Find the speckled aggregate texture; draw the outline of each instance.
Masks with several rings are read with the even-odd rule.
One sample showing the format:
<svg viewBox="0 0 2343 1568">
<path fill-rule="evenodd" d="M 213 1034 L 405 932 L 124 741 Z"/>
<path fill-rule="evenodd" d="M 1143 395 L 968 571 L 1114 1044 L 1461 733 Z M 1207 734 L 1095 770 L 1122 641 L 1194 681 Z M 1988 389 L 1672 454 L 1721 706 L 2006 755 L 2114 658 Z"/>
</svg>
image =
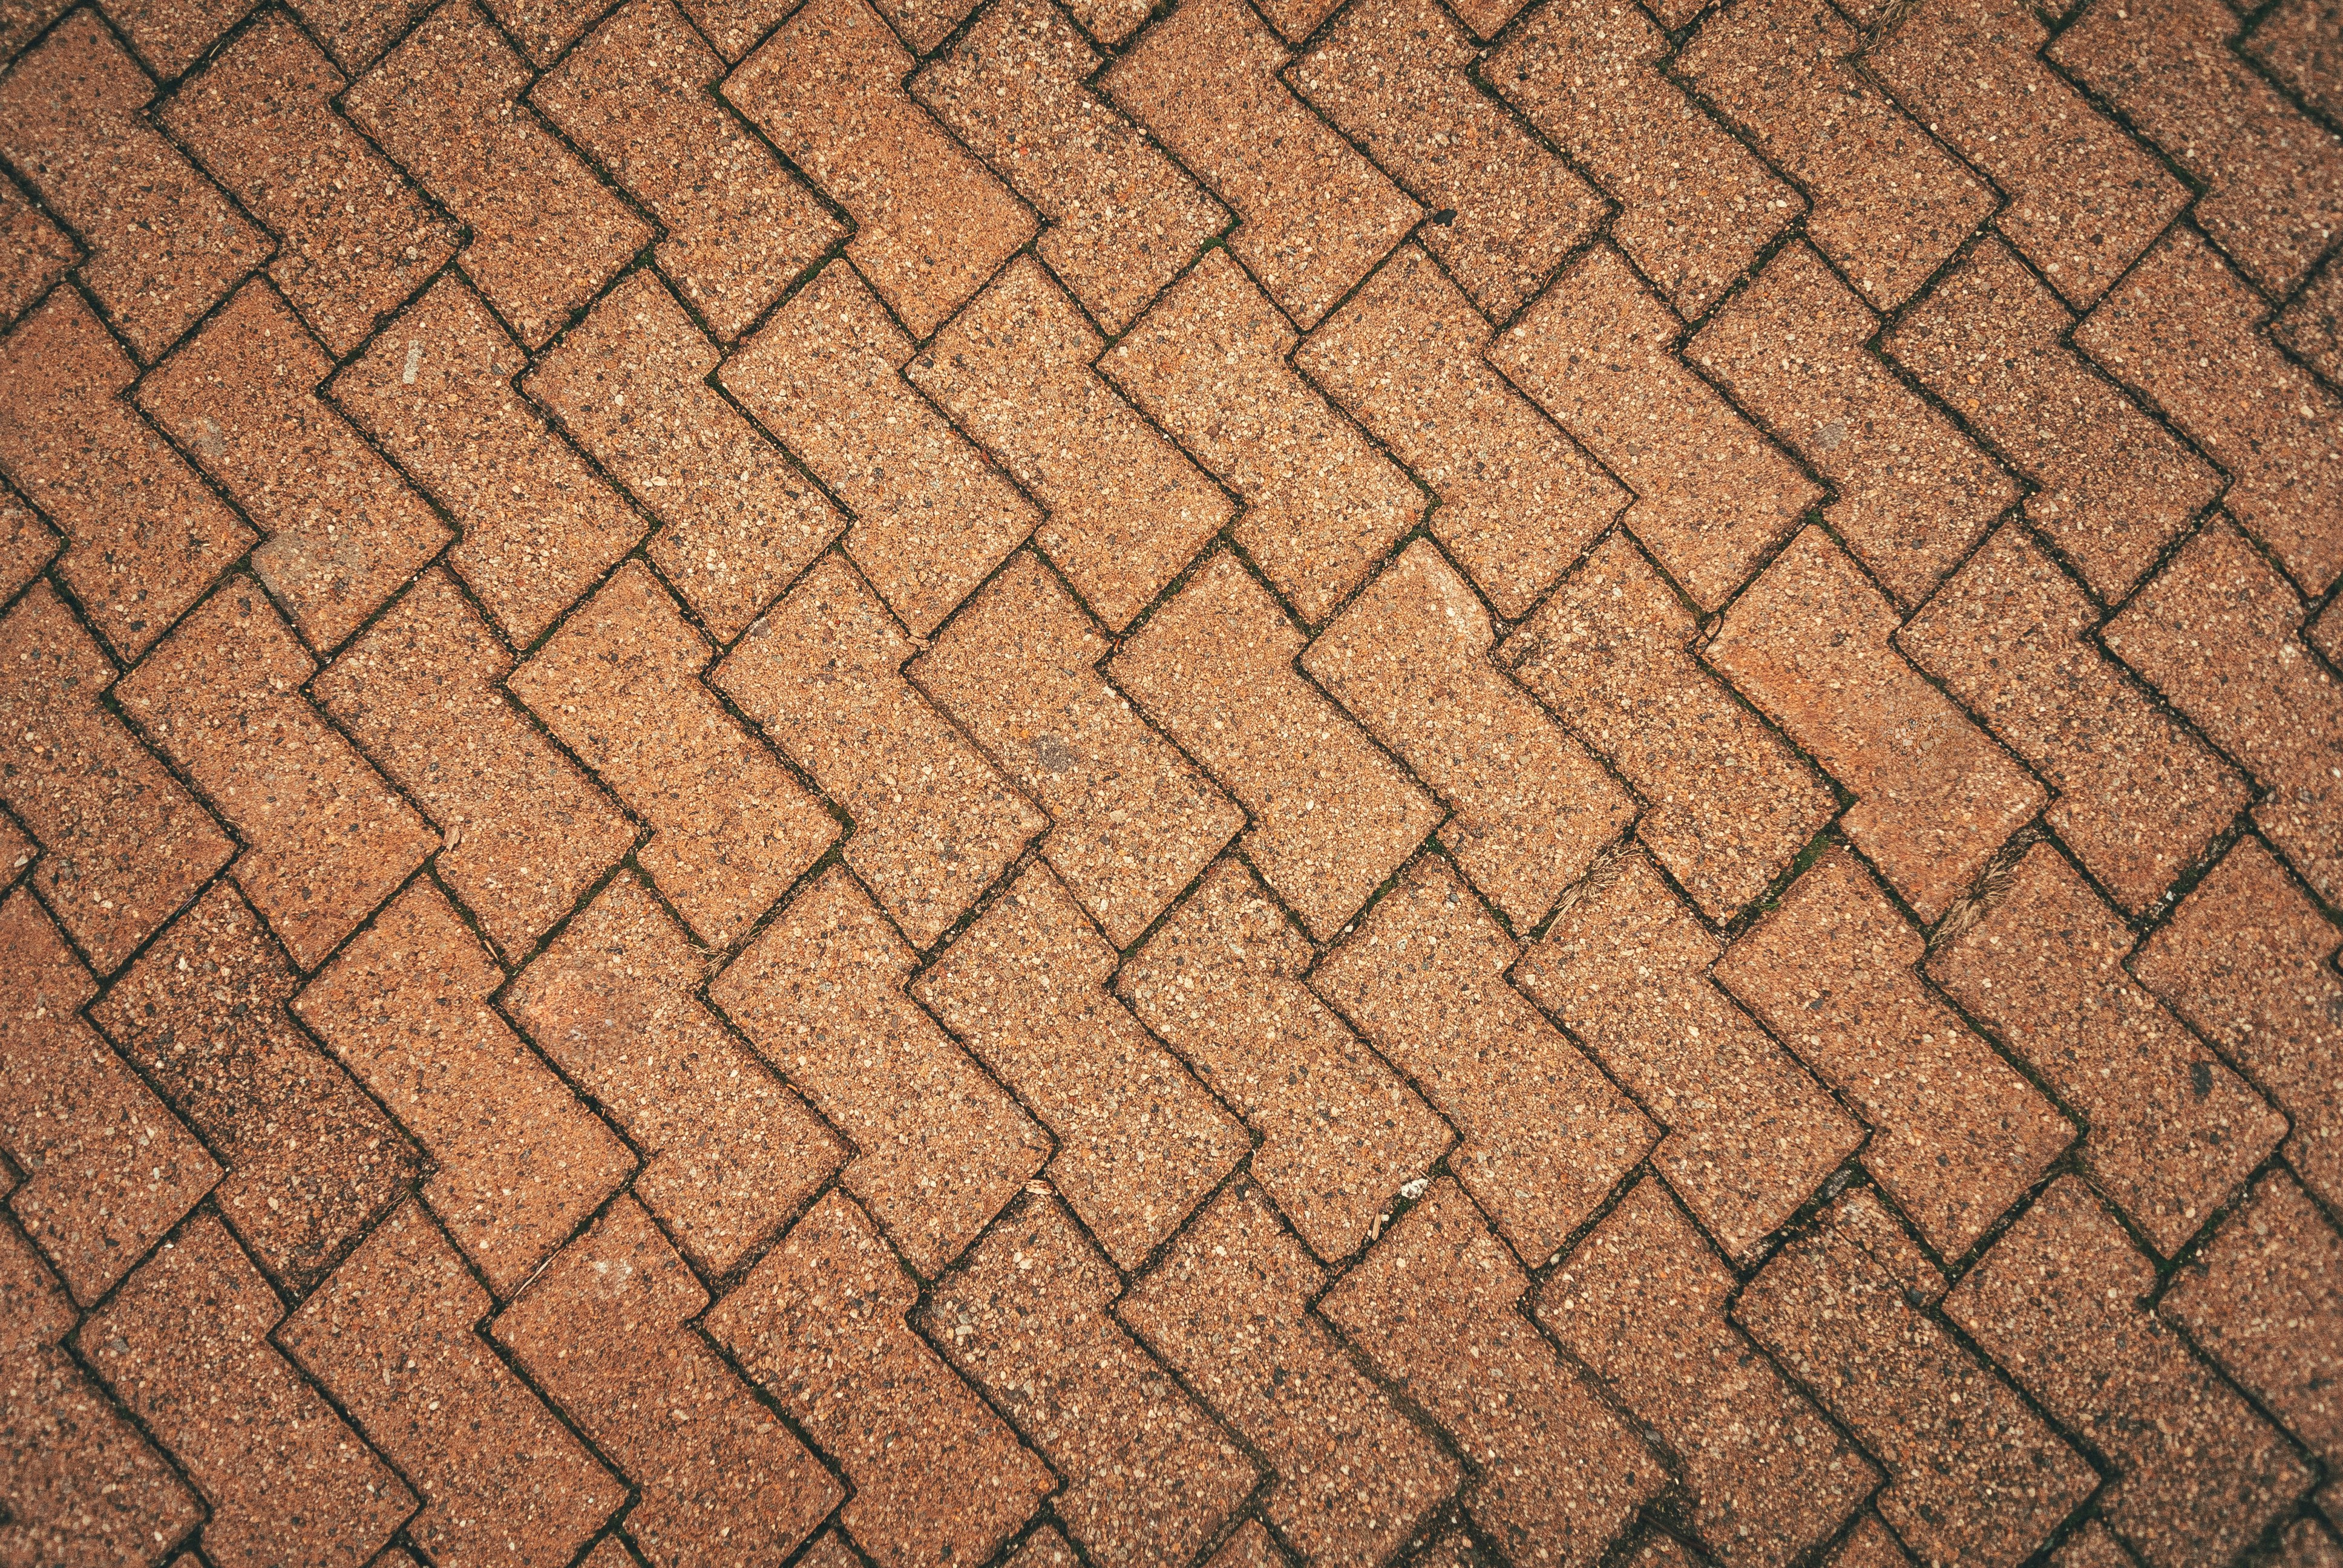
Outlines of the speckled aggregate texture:
<svg viewBox="0 0 2343 1568">
<path fill-rule="evenodd" d="M 0 0 L 0 1565 L 84 1568 L 2343 1568 L 2343 4 L 2299 0 Z"/>
</svg>

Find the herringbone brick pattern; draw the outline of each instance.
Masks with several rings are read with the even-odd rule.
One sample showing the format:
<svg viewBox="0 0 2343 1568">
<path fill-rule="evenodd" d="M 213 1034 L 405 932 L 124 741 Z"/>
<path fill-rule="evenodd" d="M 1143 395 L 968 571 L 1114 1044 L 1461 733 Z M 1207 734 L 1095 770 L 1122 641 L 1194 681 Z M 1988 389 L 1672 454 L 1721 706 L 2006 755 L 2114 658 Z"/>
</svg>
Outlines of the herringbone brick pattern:
<svg viewBox="0 0 2343 1568">
<path fill-rule="evenodd" d="M 0 1568 L 679 1568 L 696 1564 L 1529 1568 L 2339 1568 L 2343 1508 L 2343 8 L 2319 0 L 0 0 Z"/>
</svg>

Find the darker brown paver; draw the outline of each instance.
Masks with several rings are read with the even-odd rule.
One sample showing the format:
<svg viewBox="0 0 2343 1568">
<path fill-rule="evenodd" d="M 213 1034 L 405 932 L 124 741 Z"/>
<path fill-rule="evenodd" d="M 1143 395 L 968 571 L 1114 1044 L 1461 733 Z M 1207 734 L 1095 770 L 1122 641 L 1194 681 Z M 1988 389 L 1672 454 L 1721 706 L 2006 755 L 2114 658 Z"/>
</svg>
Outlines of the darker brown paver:
<svg viewBox="0 0 2343 1568">
<path fill-rule="evenodd" d="M 286 1009 L 297 982 L 251 906 L 225 883 L 218 883 L 166 930 L 91 1010 L 90 1017 L 200 1135 L 226 1169 L 216 1191 L 223 1217 L 278 1279 L 305 1289 L 321 1277 L 336 1255 L 420 1174 L 421 1161 L 407 1137 L 337 1063 L 297 1028 Z"/>
<path fill-rule="evenodd" d="M 515 1563 L 569 1556 L 625 1499 L 624 1488 L 475 1330 L 494 1302 L 467 1270 L 461 1255 L 419 1204 L 410 1201 L 391 1214 L 288 1319 L 277 1336 L 290 1354 L 369 1432 L 420 1493 L 421 1506 L 406 1529 L 417 1544 L 450 1560 Z"/>
<path fill-rule="evenodd" d="M 421 1193 L 499 1296 L 509 1297 L 636 1166 L 634 1155 L 511 1030 L 487 1000 L 505 978 L 436 886 L 426 879 L 408 888 L 300 993 L 292 1010 L 422 1145 L 435 1167 Z"/>
</svg>

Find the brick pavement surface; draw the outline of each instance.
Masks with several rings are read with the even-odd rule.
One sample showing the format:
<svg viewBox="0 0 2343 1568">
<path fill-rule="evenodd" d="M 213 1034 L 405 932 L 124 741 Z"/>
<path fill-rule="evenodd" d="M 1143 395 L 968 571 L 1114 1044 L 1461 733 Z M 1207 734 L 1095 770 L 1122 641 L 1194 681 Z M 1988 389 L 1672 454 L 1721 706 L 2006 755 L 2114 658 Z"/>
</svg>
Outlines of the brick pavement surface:
<svg viewBox="0 0 2343 1568">
<path fill-rule="evenodd" d="M 2343 5 L 2301 0 L 0 0 L 0 1568 L 2343 1568 Z"/>
</svg>

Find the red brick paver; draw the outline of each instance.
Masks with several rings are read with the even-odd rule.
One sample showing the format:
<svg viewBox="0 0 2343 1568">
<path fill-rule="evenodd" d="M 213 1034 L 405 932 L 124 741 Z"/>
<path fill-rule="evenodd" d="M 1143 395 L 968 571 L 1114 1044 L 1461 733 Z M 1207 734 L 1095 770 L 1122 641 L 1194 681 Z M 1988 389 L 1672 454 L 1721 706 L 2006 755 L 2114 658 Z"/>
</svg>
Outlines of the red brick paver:
<svg viewBox="0 0 2343 1568">
<path fill-rule="evenodd" d="M 198 1568 L 2343 1568 L 2343 15 L 2328 0 L 0 0 L 0 1563 Z"/>
</svg>

